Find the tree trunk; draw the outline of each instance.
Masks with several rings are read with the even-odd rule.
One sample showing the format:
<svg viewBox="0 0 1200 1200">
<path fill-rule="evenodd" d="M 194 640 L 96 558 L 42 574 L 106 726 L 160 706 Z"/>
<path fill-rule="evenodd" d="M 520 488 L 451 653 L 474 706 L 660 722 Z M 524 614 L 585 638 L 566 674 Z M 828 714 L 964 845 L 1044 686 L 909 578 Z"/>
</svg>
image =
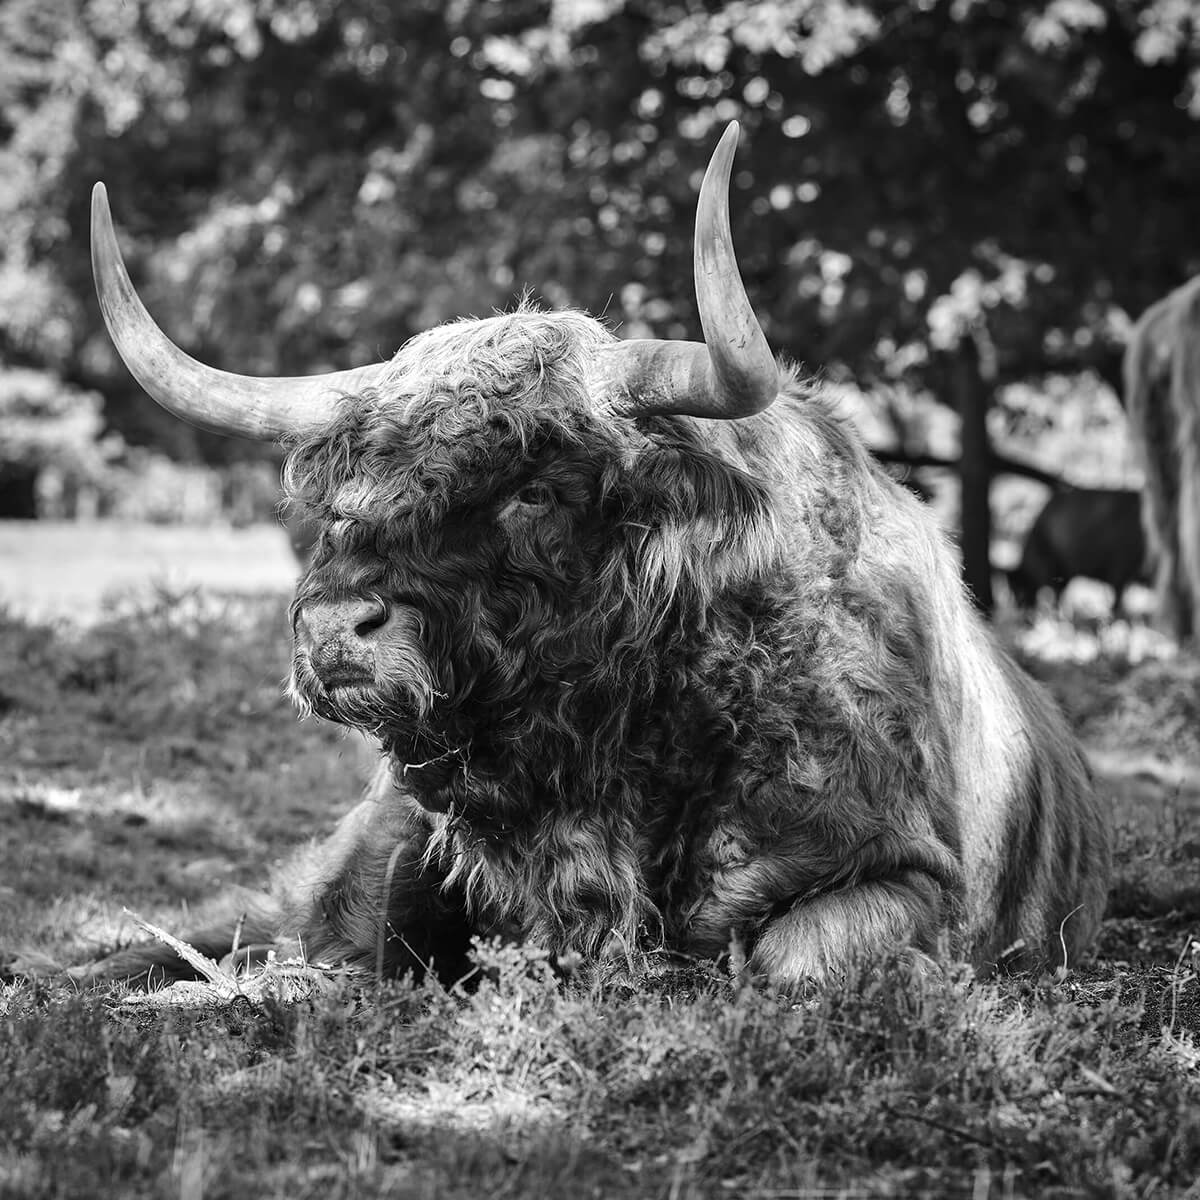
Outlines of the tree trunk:
<svg viewBox="0 0 1200 1200">
<path fill-rule="evenodd" d="M 982 375 L 979 348 L 974 339 L 968 336 L 960 342 L 954 367 L 954 384 L 956 407 L 961 419 L 961 456 L 959 468 L 961 489 L 960 542 L 963 578 L 973 601 L 982 612 L 991 615 L 994 605 L 991 577 L 990 548 L 991 524 L 990 501 L 991 459 L 987 427 L 987 416 L 992 389 Z"/>
<path fill-rule="evenodd" d="M 0 472 L 0 519 L 32 519 L 37 517 L 36 488 L 38 473 L 34 467 L 10 463 L 5 465 Z"/>
</svg>

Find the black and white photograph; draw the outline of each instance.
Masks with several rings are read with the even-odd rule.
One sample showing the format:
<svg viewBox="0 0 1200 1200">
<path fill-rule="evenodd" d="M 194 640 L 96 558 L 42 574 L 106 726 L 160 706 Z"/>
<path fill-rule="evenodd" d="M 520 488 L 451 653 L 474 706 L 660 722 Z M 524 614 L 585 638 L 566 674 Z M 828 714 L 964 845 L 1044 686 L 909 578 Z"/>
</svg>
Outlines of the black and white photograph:
<svg viewBox="0 0 1200 1200">
<path fill-rule="evenodd" d="M 743 1200 L 1200 1198 L 1200 0 L 0 0 L 0 1200 Z"/>
</svg>

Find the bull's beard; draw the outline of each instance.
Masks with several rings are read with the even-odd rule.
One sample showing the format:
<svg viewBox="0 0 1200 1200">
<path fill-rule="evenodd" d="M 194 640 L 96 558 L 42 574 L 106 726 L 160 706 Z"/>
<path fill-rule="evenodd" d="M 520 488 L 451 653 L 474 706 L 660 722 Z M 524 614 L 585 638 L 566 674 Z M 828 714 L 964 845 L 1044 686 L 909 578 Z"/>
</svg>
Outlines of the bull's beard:
<svg viewBox="0 0 1200 1200">
<path fill-rule="evenodd" d="M 424 741 L 437 740 L 432 720 L 438 702 L 446 699 L 446 693 L 438 686 L 432 666 L 418 649 L 402 644 L 379 648 L 373 683 L 344 685 L 327 688 L 316 673 L 307 654 L 300 650 L 294 656 L 288 688 L 289 695 L 302 717 L 314 714 L 332 722 L 360 729 L 378 737 L 386 744 L 398 744 L 419 737 Z"/>
<path fill-rule="evenodd" d="M 435 690 L 427 673 L 391 676 L 384 685 L 324 687 L 304 655 L 297 655 L 289 684 L 290 696 L 302 716 L 315 715 L 338 724 L 359 729 L 377 738 L 391 762 L 399 784 L 417 793 L 430 808 L 442 810 L 446 805 L 438 798 L 456 774 L 465 767 L 468 759 L 468 744 L 465 738 L 454 739 L 432 719 L 434 707 L 443 695 Z"/>
</svg>

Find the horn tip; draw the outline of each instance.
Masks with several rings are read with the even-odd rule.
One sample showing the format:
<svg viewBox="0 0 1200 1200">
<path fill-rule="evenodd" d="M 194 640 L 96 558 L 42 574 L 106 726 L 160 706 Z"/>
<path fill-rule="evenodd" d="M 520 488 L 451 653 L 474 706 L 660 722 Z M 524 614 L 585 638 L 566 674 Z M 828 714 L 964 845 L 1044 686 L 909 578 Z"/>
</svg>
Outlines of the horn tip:
<svg viewBox="0 0 1200 1200">
<path fill-rule="evenodd" d="M 106 188 L 104 182 L 98 181 L 93 186 L 91 197 L 91 208 L 93 221 L 101 220 L 110 214 Z"/>
</svg>

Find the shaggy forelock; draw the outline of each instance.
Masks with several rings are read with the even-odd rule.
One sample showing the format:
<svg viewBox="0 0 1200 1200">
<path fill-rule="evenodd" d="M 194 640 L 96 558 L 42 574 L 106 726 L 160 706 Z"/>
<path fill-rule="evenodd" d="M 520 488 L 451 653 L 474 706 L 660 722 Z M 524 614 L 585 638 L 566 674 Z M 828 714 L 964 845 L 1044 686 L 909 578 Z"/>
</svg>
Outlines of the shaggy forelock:
<svg viewBox="0 0 1200 1200">
<path fill-rule="evenodd" d="M 597 321 L 579 312 L 542 312 L 524 303 L 517 311 L 485 319 L 466 319 L 435 327 L 411 339 L 393 358 L 389 375 L 377 389 L 343 397 L 333 423 L 318 435 L 292 446 L 283 479 L 291 500 L 326 518 L 371 521 L 392 519 L 420 506 L 428 509 L 439 479 L 450 479 L 459 501 L 468 498 L 474 481 L 486 492 L 495 482 L 489 475 L 499 445 L 509 446 L 509 459 L 537 451 L 536 440 L 580 444 L 582 426 L 596 407 L 588 387 L 588 371 L 597 349 L 613 338 Z"/>
<path fill-rule="evenodd" d="M 637 421 L 615 416 L 590 388 L 596 351 L 614 339 L 599 322 L 579 312 L 541 312 L 525 303 L 515 312 L 482 320 L 465 320 L 439 326 L 412 339 L 394 356 L 392 377 L 375 391 L 344 397 L 334 422 L 324 433 L 293 446 L 283 476 L 291 500 L 324 520 L 327 543 L 373 549 L 384 558 L 395 548 L 391 539 L 402 524 L 419 534 L 431 532 L 453 510 L 494 500 L 557 452 L 572 462 L 577 475 L 593 474 L 596 496 L 622 513 L 638 547 L 638 575 L 626 587 L 665 599 L 685 583 L 707 592 L 739 569 L 760 569 L 777 550 L 769 495 L 697 431 L 697 423 L 668 418 Z M 343 559 L 343 591 L 359 593 L 371 582 Z"/>
</svg>

